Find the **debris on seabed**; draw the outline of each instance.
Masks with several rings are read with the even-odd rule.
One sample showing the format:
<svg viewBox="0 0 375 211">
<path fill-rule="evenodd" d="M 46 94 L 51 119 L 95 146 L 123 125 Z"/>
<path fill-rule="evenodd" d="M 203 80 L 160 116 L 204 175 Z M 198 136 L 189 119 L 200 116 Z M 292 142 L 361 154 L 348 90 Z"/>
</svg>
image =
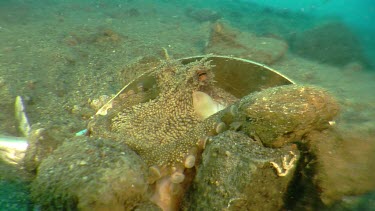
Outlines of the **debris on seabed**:
<svg viewBox="0 0 375 211">
<path fill-rule="evenodd" d="M 26 117 L 25 107 L 23 103 L 23 100 L 21 96 L 17 96 L 15 102 L 15 115 L 16 119 L 18 122 L 18 126 L 20 131 L 24 137 L 28 137 L 29 134 L 31 129 L 27 116 Z"/>
<path fill-rule="evenodd" d="M 28 144 L 26 138 L 22 137 L 9 137 L 0 135 L 0 160 L 6 162 L 10 164 L 17 164 L 21 162 L 24 157 Z"/>
</svg>

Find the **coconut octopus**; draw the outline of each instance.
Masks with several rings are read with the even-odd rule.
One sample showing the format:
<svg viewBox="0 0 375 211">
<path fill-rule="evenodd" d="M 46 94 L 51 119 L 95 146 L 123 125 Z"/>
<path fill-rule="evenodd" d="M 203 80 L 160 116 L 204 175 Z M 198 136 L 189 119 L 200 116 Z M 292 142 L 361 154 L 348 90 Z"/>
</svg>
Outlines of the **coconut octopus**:
<svg viewBox="0 0 375 211">
<path fill-rule="evenodd" d="M 203 148 L 206 137 L 203 132 L 202 135 L 191 133 L 195 126 L 200 124 L 208 117 L 224 108 L 235 101 L 235 97 L 214 86 L 214 76 L 208 61 L 199 61 L 184 65 L 176 60 L 163 62 L 154 73 L 159 94 L 155 99 L 130 106 L 123 102 L 121 108 L 113 109 L 101 120 L 92 121 L 89 127 L 90 136 L 105 137 L 123 142 L 140 155 L 150 168 L 149 183 L 155 183 L 155 193 L 151 199 L 164 210 L 175 210 L 182 195 L 182 191 L 188 180 L 185 174 L 189 174 L 188 170 L 195 166 L 198 160 L 197 156 Z M 142 84 L 137 88 L 143 91 L 132 94 L 126 98 L 145 99 L 145 95 L 153 95 L 142 88 Z M 214 126 L 218 132 L 225 127 L 223 123 L 219 122 Z"/>
<path fill-rule="evenodd" d="M 312 86 L 288 85 L 269 88 L 259 92 L 250 93 L 240 99 L 224 89 L 217 86 L 210 61 L 204 59 L 184 64 L 177 60 L 167 60 L 144 74 L 139 81 L 134 81 L 129 84 L 135 87 L 125 92 L 120 91 L 116 97 L 105 105 L 89 123 L 87 135 L 94 138 L 101 138 L 125 145 L 137 154 L 145 163 L 148 169 L 147 174 L 147 184 L 149 185 L 148 198 L 162 210 L 178 210 L 185 193 L 193 181 L 197 169 L 202 159 L 201 155 L 207 144 L 212 138 L 226 131 L 233 131 L 258 142 L 264 147 L 283 147 L 291 143 L 301 141 L 311 130 L 322 130 L 329 127 L 329 122 L 336 116 L 338 109 L 336 101 L 324 90 Z M 292 149 L 285 156 L 282 163 L 271 162 L 278 176 L 285 176 L 294 165 L 298 157 L 298 151 Z M 38 189 L 39 185 L 33 185 Z"/>
</svg>

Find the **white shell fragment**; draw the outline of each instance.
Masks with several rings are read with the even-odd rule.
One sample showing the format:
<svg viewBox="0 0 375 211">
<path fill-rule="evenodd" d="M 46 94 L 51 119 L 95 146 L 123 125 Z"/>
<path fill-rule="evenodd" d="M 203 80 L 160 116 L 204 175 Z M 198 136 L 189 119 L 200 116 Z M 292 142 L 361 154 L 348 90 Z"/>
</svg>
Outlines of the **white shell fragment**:
<svg viewBox="0 0 375 211">
<path fill-rule="evenodd" d="M 11 137 L 1 136 L 0 134 L 0 160 L 6 162 L 10 164 L 20 164 L 23 159 L 25 155 L 26 150 L 28 146 L 27 140 L 25 138 L 21 137 Z"/>
<path fill-rule="evenodd" d="M 31 128 L 25 111 L 25 107 L 21 96 L 17 96 L 15 102 L 15 117 L 18 122 L 18 125 L 20 132 L 24 135 L 22 136 L 27 137 L 29 135 Z"/>
</svg>

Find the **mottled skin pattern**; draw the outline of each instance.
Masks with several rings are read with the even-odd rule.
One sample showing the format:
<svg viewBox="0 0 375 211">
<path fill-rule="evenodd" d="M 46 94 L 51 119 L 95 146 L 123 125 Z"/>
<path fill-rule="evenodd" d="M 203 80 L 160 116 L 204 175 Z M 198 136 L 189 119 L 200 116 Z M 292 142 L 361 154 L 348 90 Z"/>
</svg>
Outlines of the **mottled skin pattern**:
<svg viewBox="0 0 375 211">
<path fill-rule="evenodd" d="M 112 119 L 112 131 L 124 137 L 123 141 L 143 157 L 150 166 L 154 165 L 161 166 L 166 165 L 171 166 L 175 163 L 182 163 L 189 150 L 194 150 L 194 143 L 189 143 L 183 142 L 180 138 L 186 133 L 195 125 L 201 121 L 194 112 L 192 98 L 193 91 L 201 90 L 212 85 L 212 74 L 210 71 L 208 63 L 202 62 L 186 65 L 182 65 L 174 61 L 166 61 L 155 73 L 160 93 L 157 98 L 148 102 L 139 104 L 125 109 Z M 202 72 L 208 77 L 203 80 L 199 79 Z"/>
</svg>

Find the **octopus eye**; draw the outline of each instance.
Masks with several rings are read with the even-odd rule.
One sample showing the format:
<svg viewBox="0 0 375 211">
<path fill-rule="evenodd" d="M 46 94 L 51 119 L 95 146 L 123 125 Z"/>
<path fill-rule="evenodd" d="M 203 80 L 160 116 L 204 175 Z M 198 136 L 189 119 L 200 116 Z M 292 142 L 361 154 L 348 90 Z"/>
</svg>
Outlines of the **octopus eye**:
<svg viewBox="0 0 375 211">
<path fill-rule="evenodd" d="M 200 81 L 206 81 L 208 78 L 207 72 L 204 70 L 198 70 L 197 73 L 199 82 Z"/>
</svg>

